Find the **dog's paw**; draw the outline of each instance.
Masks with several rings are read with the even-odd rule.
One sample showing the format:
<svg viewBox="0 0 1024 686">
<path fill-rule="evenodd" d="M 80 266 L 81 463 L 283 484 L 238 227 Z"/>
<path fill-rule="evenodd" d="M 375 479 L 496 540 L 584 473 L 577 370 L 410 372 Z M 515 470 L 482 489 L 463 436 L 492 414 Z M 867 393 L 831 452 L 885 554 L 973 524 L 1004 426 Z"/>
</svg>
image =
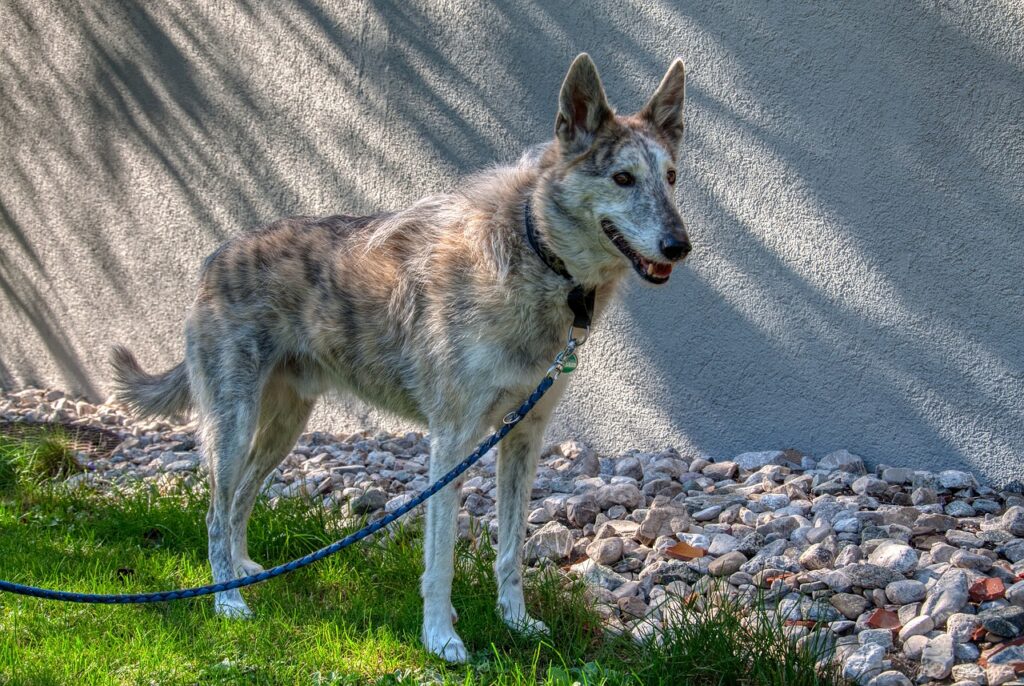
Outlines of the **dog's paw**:
<svg viewBox="0 0 1024 686">
<path fill-rule="evenodd" d="M 518 633 L 528 636 L 546 636 L 550 635 L 550 630 L 545 623 L 526 614 L 521 614 L 514 617 L 503 614 L 503 620 L 508 627 Z"/>
<path fill-rule="evenodd" d="M 263 566 L 247 558 L 244 558 L 237 561 L 234 566 L 237 577 L 240 578 L 256 574 L 265 571 Z"/>
<path fill-rule="evenodd" d="M 215 599 L 215 612 L 221 616 L 233 619 L 248 619 L 252 617 L 253 613 L 241 597 L 236 598 L 230 598 L 226 599 L 218 598 Z"/>
<path fill-rule="evenodd" d="M 458 614 L 454 606 L 452 606 L 450 611 L 451 615 L 451 619 L 453 624 L 457 623 L 459 618 Z"/>
<path fill-rule="evenodd" d="M 465 663 L 468 659 L 468 653 L 464 644 L 454 630 L 423 630 L 422 641 L 427 650 L 450 663 Z"/>
</svg>

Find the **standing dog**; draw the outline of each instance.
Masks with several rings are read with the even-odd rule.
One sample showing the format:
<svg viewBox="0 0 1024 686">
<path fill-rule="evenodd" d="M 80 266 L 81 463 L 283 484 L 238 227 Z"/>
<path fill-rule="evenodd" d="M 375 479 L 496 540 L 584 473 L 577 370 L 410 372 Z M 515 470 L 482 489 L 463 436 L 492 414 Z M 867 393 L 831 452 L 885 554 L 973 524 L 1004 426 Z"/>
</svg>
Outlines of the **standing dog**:
<svg viewBox="0 0 1024 686">
<path fill-rule="evenodd" d="M 691 247 L 673 197 L 676 149 L 683 131 L 684 66 L 676 59 L 647 105 L 637 115 L 617 116 L 608 104 L 594 63 L 583 53 L 571 65 L 560 92 L 554 140 L 524 156 L 515 166 L 494 168 L 475 177 L 456 193 L 425 198 L 406 210 L 366 217 L 289 218 L 229 240 L 204 261 L 197 298 L 186 321 L 186 359 L 162 375 L 145 374 L 127 349 L 116 347 L 112 355 L 119 396 L 140 415 L 171 415 L 195 408 L 200 420 L 202 442 L 209 464 L 212 497 L 207 519 L 210 562 L 214 581 L 221 582 L 262 570 L 248 555 L 246 526 L 261 484 L 292 448 L 319 396 L 332 388 L 347 391 L 379 407 L 428 425 L 431 439 L 430 480 L 440 477 L 469 452 L 481 436 L 531 391 L 565 341 L 573 316 L 566 297 L 574 288 L 595 295 L 598 314 L 630 268 L 645 281 L 662 285 Z M 496 566 L 499 612 L 507 624 L 531 633 L 547 629 L 527 613 L 520 571 L 526 511 L 544 430 L 566 382 L 562 379 L 501 445 L 497 464 L 499 539 Z M 426 505 L 423 643 L 448 661 L 464 661 L 468 653 L 452 625 L 456 617 L 450 601 L 459 491 L 448 487 Z M 238 589 L 216 595 L 215 610 L 230 617 L 251 615 Z"/>
</svg>

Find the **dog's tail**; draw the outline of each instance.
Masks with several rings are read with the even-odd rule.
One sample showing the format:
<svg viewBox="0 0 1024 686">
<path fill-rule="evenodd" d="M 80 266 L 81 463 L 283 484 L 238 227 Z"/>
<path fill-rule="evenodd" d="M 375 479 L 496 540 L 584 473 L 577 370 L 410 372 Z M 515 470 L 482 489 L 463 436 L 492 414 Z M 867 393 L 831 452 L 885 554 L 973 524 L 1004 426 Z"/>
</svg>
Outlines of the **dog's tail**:
<svg viewBox="0 0 1024 686">
<path fill-rule="evenodd" d="M 110 357 L 114 372 L 115 397 L 125 404 L 140 416 L 173 418 L 183 415 L 193 407 L 192 396 L 186 368 L 184 362 L 179 363 L 171 369 L 161 374 L 150 375 L 143 370 L 132 353 L 125 346 L 117 345 L 112 349 Z"/>
</svg>

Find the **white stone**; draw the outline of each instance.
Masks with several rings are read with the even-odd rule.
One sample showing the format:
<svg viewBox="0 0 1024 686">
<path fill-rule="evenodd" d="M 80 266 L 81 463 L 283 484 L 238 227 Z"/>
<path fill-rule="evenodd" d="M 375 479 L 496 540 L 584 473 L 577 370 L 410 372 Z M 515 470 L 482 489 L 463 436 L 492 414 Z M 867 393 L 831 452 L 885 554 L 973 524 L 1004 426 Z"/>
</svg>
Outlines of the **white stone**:
<svg viewBox="0 0 1024 686">
<path fill-rule="evenodd" d="M 900 574 L 908 574 L 916 568 L 918 560 L 918 554 L 914 549 L 904 544 L 892 542 L 885 542 L 877 547 L 869 556 L 868 561 L 872 564 L 887 568 Z"/>
</svg>

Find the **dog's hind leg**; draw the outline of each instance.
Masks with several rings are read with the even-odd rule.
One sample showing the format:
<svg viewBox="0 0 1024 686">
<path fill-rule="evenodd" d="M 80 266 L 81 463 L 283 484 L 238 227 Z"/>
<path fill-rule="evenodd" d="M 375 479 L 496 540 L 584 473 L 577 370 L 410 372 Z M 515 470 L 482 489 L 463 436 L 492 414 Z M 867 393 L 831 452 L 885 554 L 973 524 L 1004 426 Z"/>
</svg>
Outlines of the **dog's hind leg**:
<svg viewBox="0 0 1024 686">
<path fill-rule="evenodd" d="M 527 508 L 536 472 L 546 419 L 538 409 L 510 432 L 499 446 L 497 469 L 498 551 L 495 568 L 498 590 L 498 609 L 505 623 L 512 628 L 521 632 L 534 634 L 547 632 L 546 624 L 528 615 L 524 597 L 521 559 L 525 536 Z"/>
<path fill-rule="evenodd" d="M 245 576 L 263 571 L 263 567 L 251 560 L 248 552 L 247 527 L 253 506 L 264 481 L 288 453 L 303 430 L 316 401 L 300 396 L 285 376 L 277 372 L 270 377 L 263 389 L 255 438 L 233 499 L 231 513 L 231 545 L 233 568 L 238 576 Z"/>
<path fill-rule="evenodd" d="M 209 559 L 214 582 L 219 583 L 236 579 L 231 550 L 231 516 L 232 504 L 257 423 L 258 406 L 264 373 L 257 353 L 243 343 L 232 344 L 211 342 L 205 345 L 201 342 L 188 352 L 191 379 L 200 411 L 203 446 L 208 459 L 211 488 L 211 502 L 207 517 Z M 219 614 L 235 617 L 246 617 L 252 615 L 239 590 L 215 593 L 215 609 Z"/>
<path fill-rule="evenodd" d="M 465 662 L 468 657 L 464 644 L 454 629 L 451 590 L 454 573 L 454 551 L 457 529 L 457 517 L 462 479 L 457 479 L 427 501 L 425 533 L 425 569 L 421 582 L 421 591 L 424 602 L 422 641 L 427 649 L 450 662 Z M 431 455 L 429 465 L 429 478 L 431 482 L 441 477 L 463 458 L 473 447 L 474 434 L 452 427 L 442 428 L 431 424 Z"/>
</svg>

